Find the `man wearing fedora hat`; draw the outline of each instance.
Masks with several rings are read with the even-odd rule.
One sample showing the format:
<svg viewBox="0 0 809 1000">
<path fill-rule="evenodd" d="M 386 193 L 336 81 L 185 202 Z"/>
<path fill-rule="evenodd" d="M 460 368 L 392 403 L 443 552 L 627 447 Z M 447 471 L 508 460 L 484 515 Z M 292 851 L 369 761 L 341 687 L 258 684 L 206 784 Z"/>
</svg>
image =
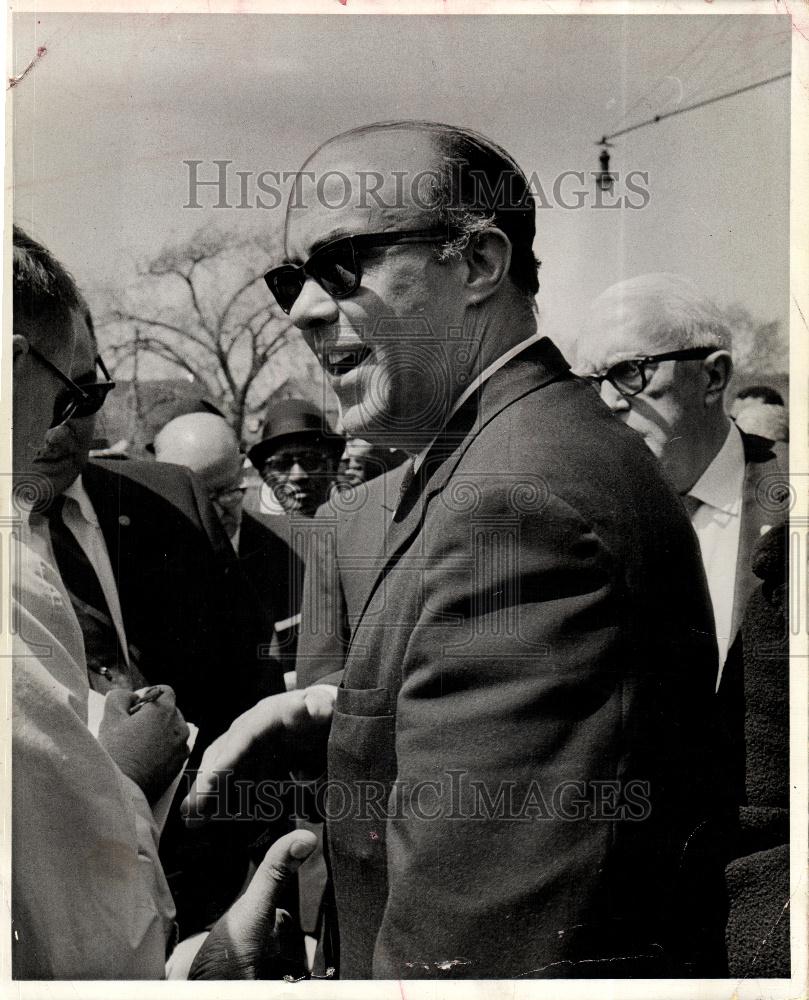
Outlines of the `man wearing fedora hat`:
<svg viewBox="0 0 809 1000">
<path fill-rule="evenodd" d="M 271 404 L 267 411 L 261 440 L 249 450 L 248 456 L 269 489 L 262 490 L 262 512 L 273 514 L 295 514 L 311 518 L 319 506 L 326 501 L 336 478 L 339 460 L 345 443 L 343 438 L 332 430 L 325 416 L 312 403 L 294 397 Z"/>
</svg>

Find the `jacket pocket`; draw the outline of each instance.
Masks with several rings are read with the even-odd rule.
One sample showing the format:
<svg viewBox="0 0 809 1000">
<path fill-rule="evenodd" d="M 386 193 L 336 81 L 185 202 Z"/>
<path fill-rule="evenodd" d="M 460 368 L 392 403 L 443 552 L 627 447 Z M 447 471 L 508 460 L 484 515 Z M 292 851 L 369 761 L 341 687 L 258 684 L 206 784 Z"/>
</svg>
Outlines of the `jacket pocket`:
<svg viewBox="0 0 809 1000">
<path fill-rule="evenodd" d="M 335 707 L 336 712 L 344 715 L 368 717 L 392 716 L 391 705 L 391 694 L 387 688 L 360 689 L 347 688 L 340 686 L 337 691 Z"/>
</svg>

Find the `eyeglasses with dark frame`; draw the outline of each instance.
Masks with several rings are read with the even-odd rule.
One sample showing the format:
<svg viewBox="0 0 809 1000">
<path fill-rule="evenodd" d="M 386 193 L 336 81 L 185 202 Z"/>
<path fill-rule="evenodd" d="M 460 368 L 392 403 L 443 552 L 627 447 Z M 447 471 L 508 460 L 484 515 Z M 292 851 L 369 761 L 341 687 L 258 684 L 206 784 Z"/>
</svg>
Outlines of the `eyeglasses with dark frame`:
<svg viewBox="0 0 809 1000">
<path fill-rule="evenodd" d="M 315 474 L 325 472 L 329 466 L 330 458 L 328 454 L 316 449 L 302 450 L 292 452 L 282 452 L 268 457 L 261 468 L 263 472 L 278 475 L 285 475 L 291 472 L 292 468 L 297 464 L 306 474 Z"/>
<path fill-rule="evenodd" d="M 701 360 L 718 350 L 717 346 L 673 351 L 620 361 L 601 372 L 583 376 L 600 392 L 603 381 L 608 381 L 622 396 L 631 397 L 638 395 L 645 389 L 649 381 L 647 366 L 666 360 Z"/>
<path fill-rule="evenodd" d="M 414 243 L 445 242 L 448 238 L 446 230 L 440 232 L 435 229 L 416 229 L 352 235 L 333 240 L 318 249 L 301 265 L 286 263 L 273 268 L 264 275 L 265 282 L 283 311 L 288 315 L 302 291 L 307 278 L 311 277 L 333 298 L 344 298 L 354 293 L 360 286 L 362 274 L 359 252 L 366 248 Z"/>
<path fill-rule="evenodd" d="M 45 367 L 55 374 L 66 387 L 58 393 L 54 402 L 53 418 L 50 425 L 51 429 L 60 426 L 69 420 L 89 416 L 99 411 L 103 405 L 108 394 L 115 386 L 100 356 L 96 356 L 95 363 L 107 381 L 84 384 L 76 383 L 33 346 L 29 346 L 30 353 Z"/>
</svg>

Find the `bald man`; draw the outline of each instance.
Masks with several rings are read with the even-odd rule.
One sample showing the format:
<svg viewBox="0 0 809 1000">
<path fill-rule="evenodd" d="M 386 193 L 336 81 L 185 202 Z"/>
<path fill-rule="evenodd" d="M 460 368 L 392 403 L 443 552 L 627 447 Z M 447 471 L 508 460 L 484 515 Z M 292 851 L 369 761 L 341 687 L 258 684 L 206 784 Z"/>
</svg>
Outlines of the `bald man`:
<svg viewBox="0 0 809 1000">
<path fill-rule="evenodd" d="M 156 461 L 185 466 L 193 472 L 209 498 L 236 552 L 239 552 L 239 537 L 243 511 L 242 506 L 245 489 L 243 482 L 243 462 L 236 434 L 224 418 L 211 413 L 193 413 L 177 417 L 164 426 L 153 441 Z"/>
<path fill-rule="evenodd" d="M 281 661 L 288 675 L 293 672 L 303 570 L 303 562 L 292 543 L 286 518 L 274 518 L 244 510 L 243 459 L 236 434 L 223 417 L 209 413 L 193 413 L 177 417 L 164 426 L 154 440 L 156 461 L 184 466 L 192 471 L 218 516 L 258 601 L 271 614 L 275 633 L 272 643 L 272 655 Z"/>
<path fill-rule="evenodd" d="M 527 178 L 510 155 L 490 140 L 466 129 L 429 122 L 386 122 L 351 131 L 326 142 L 304 163 L 324 197 L 288 204 L 284 259 L 264 276 L 273 296 L 315 354 L 339 402 L 344 433 L 408 452 L 412 459 L 377 553 L 369 550 L 365 584 L 336 694 L 326 755 L 330 788 L 343 793 L 341 807 L 327 806 L 327 832 L 339 927 L 339 975 L 344 979 L 716 976 L 722 972 L 721 900 L 709 846 L 715 787 L 711 770 L 716 651 L 697 548 L 684 511 L 641 441 L 611 415 L 537 327 L 534 205 Z M 208 765 L 239 764 L 241 751 L 299 725 L 269 698 L 209 754 Z M 644 808 L 630 815 L 626 795 L 644 787 Z M 329 182 L 340 178 L 352 193 L 337 206 Z M 204 765 L 189 810 L 209 793 Z M 370 200 L 366 181 L 372 173 L 379 182 Z M 599 797 L 610 786 L 615 809 Z"/>
</svg>

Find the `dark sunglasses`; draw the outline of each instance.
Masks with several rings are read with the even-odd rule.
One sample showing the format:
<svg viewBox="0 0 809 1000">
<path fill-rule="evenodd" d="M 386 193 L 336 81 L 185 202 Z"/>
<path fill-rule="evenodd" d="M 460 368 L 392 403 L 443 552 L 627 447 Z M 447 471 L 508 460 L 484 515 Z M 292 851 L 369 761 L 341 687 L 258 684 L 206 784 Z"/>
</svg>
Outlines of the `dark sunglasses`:
<svg viewBox="0 0 809 1000">
<path fill-rule="evenodd" d="M 688 349 L 668 352 L 621 361 L 597 374 L 586 375 L 585 377 L 599 392 L 604 381 L 608 381 L 621 395 L 629 397 L 637 395 L 644 390 L 649 380 L 648 366 L 666 360 L 693 360 L 704 359 L 717 350 L 715 347 Z"/>
<path fill-rule="evenodd" d="M 308 474 L 323 472 L 329 465 L 329 456 L 317 451 L 308 452 L 302 451 L 301 452 L 277 454 L 268 458 L 263 465 L 263 471 L 276 474 L 285 474 L 290 472 L 294 465 L 299 465 L 302 470 Z"/>
<path fill-rule="evenodd" d="M 336 298 L 346 297 L 354 293 L 360 286 L 362 275 L 359 252 L 365 248 L 413 243 L 445 242 L 448 238 L 446 230 L 439 232 L 435 228 L 354 235 L 336 239 L 319 248 L 301 265 L 286 263 L 271 269 L 264 276 L 265 282 L 283 311 L 288 314 L 302 291 L 307 279 L 311 277 L 330 295 Z"/>
<path fill-rule="evenodd" d="M 56 395 L 52 420 L 50 428 L 58 427 L 70 419 L 81 418 L 97 413 L 103 405 L 107 396 L 116 384 L 111 378 L 100 356 L 96 356 L 95 363 L 107 381 L 78 385 L 34 347 L 29 346 L 30 353 L 44 366 L 55 374 L 66 386 Z"/>
</svg>

